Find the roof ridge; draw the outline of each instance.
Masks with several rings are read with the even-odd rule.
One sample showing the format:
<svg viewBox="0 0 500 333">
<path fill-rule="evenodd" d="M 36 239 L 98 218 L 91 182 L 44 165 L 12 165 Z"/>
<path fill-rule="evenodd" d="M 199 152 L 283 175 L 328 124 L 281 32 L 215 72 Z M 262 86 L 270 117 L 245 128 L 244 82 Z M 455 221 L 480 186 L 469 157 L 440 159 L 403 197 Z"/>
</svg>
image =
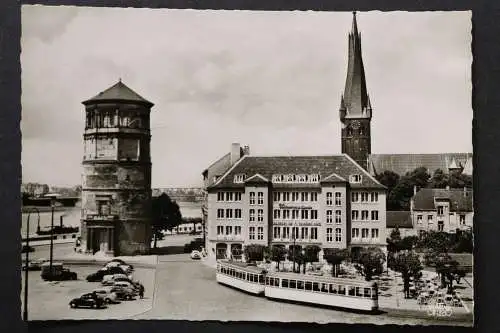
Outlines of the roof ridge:
<svg viewBox="0 0 500 333">
<path fill-rule="evenodd" d="M 366 170 L 362 167 L 347 154 L 342 154 L 346 157 L 353 163 L 358 167 L 358 169 L 362 170 L 367 176 L 377 184 L 385 188 L 387 188 L 386 186 L 382 184 Z"/>
<path fill-rule="evenodd" d="M 245 155 L 242 157 L 227 170 L 212 186 L 216 186 L 220 183 L 221 183 L 224 178 L 227 177 L 228 174 L 239 164 L 248 157 L 250 157 L 247 155 Z"/>
</svg>

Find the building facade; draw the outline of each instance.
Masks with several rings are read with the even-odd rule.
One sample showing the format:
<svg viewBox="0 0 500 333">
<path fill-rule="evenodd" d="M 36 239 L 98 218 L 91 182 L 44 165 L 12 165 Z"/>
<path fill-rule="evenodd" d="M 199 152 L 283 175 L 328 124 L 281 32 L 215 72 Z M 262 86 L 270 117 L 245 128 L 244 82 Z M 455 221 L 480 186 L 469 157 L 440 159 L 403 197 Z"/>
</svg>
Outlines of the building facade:
<svg viewBox="0 0 500 333">
<path fill-rule="evenodd" d="M 212 185 L 208 187 L 207 214 L 207 253 L 217 258 L 236 257 L 240 256 L 245 246 L 252 244 L 289 247 L 294 245 L 302 248 L 308 245 L 317 245 L 323 248 L 381 247 L 385 252 L 386 242 L 385 188 L 346 154 L 333 156 L 303 156 L 269 157 L 244 156 Z"/>
<path fill-rule="evenodd" d="M 390 237 L 391 234 L 396 228 L 399 232 L 401 238 L 412 236 L 417 236 L 417 230 L 413 227 L 412 215 L 410 211 L 387 211 L 387 237 Z"/>
<path fill-rule="evenodd" d="M 417 234 L 420 234 L 427 231 L 440 231 L 450 233 L 454 233 L 457 229 L 464 230 L 471 230 L 473 226 L 473 192 L 469 189 L 434 189 L 424 188 L 415 193 L 411 200 L 411 214 L 414 228 Z"/>
<path fill-rule="evenodd" d="M 83 102 L 85 106 L 86 118 L 84 137 L 84 148 L 82 184 L 82 206 L 81 227 L 82 248 L 91 253 L 99 252 L 114 255 L 128 255 L 145 254 L 149 252 L 151 239 L 151 199 L 150 112 L 153 104 L 140 96 L 125 85 L 121 81 L 93 98 Z"/>
</svg>

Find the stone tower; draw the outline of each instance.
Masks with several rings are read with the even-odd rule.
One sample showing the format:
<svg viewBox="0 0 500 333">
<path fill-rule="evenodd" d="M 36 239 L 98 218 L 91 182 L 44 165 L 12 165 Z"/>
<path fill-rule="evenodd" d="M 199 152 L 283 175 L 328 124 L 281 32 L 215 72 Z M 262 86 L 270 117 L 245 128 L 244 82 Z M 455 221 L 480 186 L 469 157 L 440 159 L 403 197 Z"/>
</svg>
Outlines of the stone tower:
<svg viewBox="0 0 500 333">
<path fill-rule="evenodd" d="M 352 30 L 349 34 L 348 39 L 348 62 L 347 75 L 344 93 L 341 98 L 339 113 L 342 125 L 341 136 L 341 145 L 342 153 L 348 154 L 352 158 L 365 169 L 367 168 L 368 158 L 371 153 L 371 126 L 372 110 L 369 97 L 367 92 L 361 47 L 361 37 L 357 27 L 356 14 L 354 11 L 353 16 Z"/>
<path fill-rule="evenodd" d="M 96 96 L 84 102 L 86 117 L 84 136 L 84 155 L 83 159 L 81 232 L 82 248 L 88 253 L 100 252 L 116 256 L 145 254 L 149 252 L 151 237 L 151 197 L 150 114 L 153 104 L 137 94 L 120 81 Z"/>
</svg>

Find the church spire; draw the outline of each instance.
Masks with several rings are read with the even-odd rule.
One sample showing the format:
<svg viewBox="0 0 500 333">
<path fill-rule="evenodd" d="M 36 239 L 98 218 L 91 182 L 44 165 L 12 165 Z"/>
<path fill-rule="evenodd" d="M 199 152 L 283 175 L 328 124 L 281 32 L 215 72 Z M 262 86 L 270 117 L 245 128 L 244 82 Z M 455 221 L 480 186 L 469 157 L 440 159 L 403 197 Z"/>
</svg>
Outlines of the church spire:
<svg viewBox="0 0 500 333">
<path fill-rule="evenodd" d="M 345 88 L 343 96 L 346 109 L 346 113 L 347 117 L 358 118 L 362 118 L 367 115 L 366 110 L 369 103 L 368 98 L 365 75 L 362 57 L 361 46 L 361 36 L 358 30 L 356 12 L 353 12 L 352 30 L 349 34 L 348 41 L 348 67 Z"/>
</svg>

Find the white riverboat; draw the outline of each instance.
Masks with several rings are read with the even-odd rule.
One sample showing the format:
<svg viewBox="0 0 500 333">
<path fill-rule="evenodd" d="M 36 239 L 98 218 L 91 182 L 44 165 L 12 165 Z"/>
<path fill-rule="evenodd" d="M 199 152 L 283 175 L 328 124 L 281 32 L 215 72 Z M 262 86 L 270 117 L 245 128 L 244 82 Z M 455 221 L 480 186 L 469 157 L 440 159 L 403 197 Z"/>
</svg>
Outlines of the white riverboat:
<svg viewBox="0 0 500 333">
<path fill-rule="evenodd" d="M 226 285 L 252 294 L 259 295 L 264 294 L 265 284 L 265 271 L 262 269 L 255 266 L 239 262 L 233 262 L 222 260 L 217 263 L 216 279 L 218 283 Z"/>
<path fill-rule="evenodd" d="M 365 311 L 374 311 L 378 310 L 378 288 L 376 283 L 357 280 L 299 274 L 295 273 L 280 272 L 267 274 L 265 278 L 265 296 L 271 299 L 282 300 L 321 305 Z"/>
</svg>

